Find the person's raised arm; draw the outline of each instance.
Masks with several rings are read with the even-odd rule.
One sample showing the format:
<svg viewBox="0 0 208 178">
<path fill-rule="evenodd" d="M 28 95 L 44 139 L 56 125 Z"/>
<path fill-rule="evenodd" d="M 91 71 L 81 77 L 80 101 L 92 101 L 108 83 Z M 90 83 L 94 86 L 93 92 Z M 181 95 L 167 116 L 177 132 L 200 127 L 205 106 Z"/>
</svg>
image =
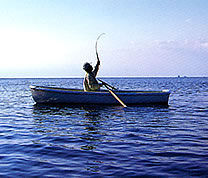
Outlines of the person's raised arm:
<svg viewBox="0 0 208 178">
<path fill-rule="evenodd" d="M 97 51 L 96 53 L 97 59 L 97 63 L 94 68 L 93 73 L 96 78 L 97 73 L 99 69 L 100 63 L 99 57 Z"/>
</svg>

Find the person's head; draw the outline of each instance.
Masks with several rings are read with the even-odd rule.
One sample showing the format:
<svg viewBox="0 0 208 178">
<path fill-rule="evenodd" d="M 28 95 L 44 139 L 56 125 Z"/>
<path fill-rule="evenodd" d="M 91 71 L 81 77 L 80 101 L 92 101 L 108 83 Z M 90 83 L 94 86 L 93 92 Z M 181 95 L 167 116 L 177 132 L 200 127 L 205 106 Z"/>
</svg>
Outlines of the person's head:
<svg viewBox="0 0 208 178">
<path fill-rule="evenodd" d="M 93 68 L 91 65 L 91 63 L 90 65 L 87 61 L 83 66 L 83 68 L 85 71 L 89 73 L 92 72 Z"/>
</svg>

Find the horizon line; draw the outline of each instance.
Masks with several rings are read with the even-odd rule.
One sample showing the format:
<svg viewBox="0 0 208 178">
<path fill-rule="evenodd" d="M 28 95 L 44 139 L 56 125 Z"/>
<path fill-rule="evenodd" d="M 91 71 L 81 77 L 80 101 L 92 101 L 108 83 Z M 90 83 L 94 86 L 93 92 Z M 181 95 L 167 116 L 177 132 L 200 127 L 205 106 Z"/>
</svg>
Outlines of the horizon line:
<svg viewBox="0 0 208 178">
<path fill-rule="evenodd" d="M 177 75 L 179 76 L 100 76 L 95 78 L 207 78 L 208 76 L 183 76 Z M 0 77 L 0 79 L 19 79 L 23 78 L 28 79 L 36 79 L 41 78 L 45 79 L 49 78 L 53 79 L 54 78 L 84 78 L 84 76 L 23 76 L 19 77 Z"/>
</svg>

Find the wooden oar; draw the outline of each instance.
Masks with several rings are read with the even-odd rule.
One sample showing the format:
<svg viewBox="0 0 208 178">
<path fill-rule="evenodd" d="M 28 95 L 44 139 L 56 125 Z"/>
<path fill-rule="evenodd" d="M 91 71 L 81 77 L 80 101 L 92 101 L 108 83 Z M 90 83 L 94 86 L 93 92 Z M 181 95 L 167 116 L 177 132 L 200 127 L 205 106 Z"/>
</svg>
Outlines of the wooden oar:
<svg viewBox="0 0 208 178">
<path fill-rule="evenodd" d="M 109 85 L 104 84 L 104 85 L 112 95 L 123 107 L 127 107 L 121 99 L 107 86 Z"/>
<path fill-rule="evenodd" d="M 116 90 L 118 89 L 105 82 L 99 79 L 96 80 L 100 81 L 103 85 L 106 85 L 112 89 L 115 90 Z"/>
</svg>

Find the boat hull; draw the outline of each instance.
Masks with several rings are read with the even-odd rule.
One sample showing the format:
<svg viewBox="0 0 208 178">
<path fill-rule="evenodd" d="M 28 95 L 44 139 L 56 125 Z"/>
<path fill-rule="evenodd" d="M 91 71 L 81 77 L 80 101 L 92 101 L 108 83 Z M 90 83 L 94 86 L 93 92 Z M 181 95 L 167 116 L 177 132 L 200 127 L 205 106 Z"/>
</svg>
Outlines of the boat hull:
<svg viewBox="0 0 208 178">
<path fill-rule="evenodd" d="M 36 103 L 61 104 L 86 104 L 107 105 L 120 105 L 120 103 L 110 94 L 108 90 L 104 90 L 92 92 L 85 92 L 82 90 L 70 89 L 58 88 L 50 87 L 34 86 L 30 86 L 33 98 Z M 158 91 L 130 91 L 114 90 L 114 93 L 127 105 L 149 104 L 161 104 L 168 105 L 168 102 L 170 93 L 168 90 Z"/>
</svg>

